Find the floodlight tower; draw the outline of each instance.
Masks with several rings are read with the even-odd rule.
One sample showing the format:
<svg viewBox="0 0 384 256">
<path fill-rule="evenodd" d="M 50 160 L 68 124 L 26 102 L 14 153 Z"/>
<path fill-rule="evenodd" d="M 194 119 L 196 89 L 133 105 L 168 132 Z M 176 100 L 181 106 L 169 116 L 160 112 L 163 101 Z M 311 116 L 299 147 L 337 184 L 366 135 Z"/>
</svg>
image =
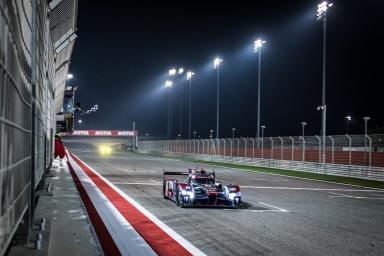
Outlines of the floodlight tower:
<svg viewBox="0 0 384 256">
<path fill-rule="evenodd" d="M 183 131 L 182 133 L 183 119 L 183 93 L 184 91 L 182 86 L 180 89 L 180 99 L 179 104 L 180 102 L 179 113 L 179 137 L 182 137 Z M 175 76 L 181 77 L 182 76 L 184 72 L 184 68 L 180 67 L 178 68 L 171 68 L 168 73 L 170 77 Z M 172 114 L 173 112 L 173 105 L 172 106 Z M 175 81 L 180 81 L 178 80 L 177 80 Z M 173 102 L 171 103 L 173 104 Z"/>
<path fill-rule="evenodd" d="M 186 78 L 189 82 L 189 124 L 188 135 L 188 139 L 192 138 L 191 137 L 191 94 L 192 90 L 191 92 L 192 82 L 192 77 L 194 76 L 194 72 L 190 71 L 188 71 L 186 75 Z"/>
<path fill-rule="evenodd" d="M 167 138 L 169 139 L 171 138 L 172 130 L 172 112 L 171 108 L 173 95 L 172 88 L 173 83 L 171 80 L 167 80 L 165 83 L 165 88 L 168 89 L 168 105 L 167 122 Z"/>
<path fill-rule="evenodd" d="M 257 133 L 256 137 L 259 138 L 260 136 L 260 107 L 261 93 L 260 89 L 261 83 L 261 52 L 263 45 L 267 42 L 261 39 L 257 39 L 254 43 L 254 50 L 255 54 L 257 51 L 258 55 L 258 97 L 257 116 Z"/>
<path fill-rule="evenodd" d="M 216 121 L 216 139 L 220 138 L 219 137 L 219 96 L 220 78 L 220 66 L 222 61 L 223 61 L 220 57 L 216 57 L 213 62 L 213 66 L 217 71 L 217 98 Z"/>
<path fill-rule="evenodd" d="M 326 24 L 327 12 L 328 8 L 332 7 L 334 5 L 331 3 L 326 2 L 328 1 L 323 1 L 322 3 L 318 4 L 317 13 L 317 20 L 323 22 L 323 60 L 322 81 L 322 104 L 321 108 L 322 112 L 322 130 L 321 128 L 322 134 L 322 162 L 325 163 L 325 157 L 326 135 L 326 110 L 327 112 L 326 105 Z"/>
</svg>

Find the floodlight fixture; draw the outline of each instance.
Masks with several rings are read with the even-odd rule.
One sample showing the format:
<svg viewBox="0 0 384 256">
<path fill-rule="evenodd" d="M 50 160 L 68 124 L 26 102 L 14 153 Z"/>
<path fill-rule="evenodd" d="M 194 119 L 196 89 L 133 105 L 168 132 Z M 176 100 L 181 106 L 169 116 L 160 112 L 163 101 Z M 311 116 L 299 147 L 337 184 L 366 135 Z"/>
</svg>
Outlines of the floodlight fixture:
<svg viewBox="0 0 384 256">
<path fill-rule="evenodd" d="M 193 75 L 196 74 L 194 72 L 190 71 L 188 71 L 186 75 L 187 80 L 191 80 Z"/>
<path fill-rule="evenodd" d="M 213 62 L 213 65 L 214 69 L 217 69 L 221 63 L 222 62 L 224 61 L 219 57 L 216 57 Z"/>
<path fill-rule="evenodd" d="M 322 20 L 326 18 L 326 14 L 328 9 L 329 8 L 333 6 L 333 3 L 329 3 L 326 1 L 321 2 L 323 3 L 318 4 L 317 13 L 317 20 Z"/>
<path fill-rule="evenodd" d="M 266 42 L 266 41 L 261 39 L 257 39 L 254 43 L 254 52 L 258 52 L 262 50 L 261 49 Z"/>
<path fill-rule="evenodd" d="M 167 80 L 165 83 L 165 87 L 168 88 L 170 88 L 173 84 L 174 83 L 170 80 Z"/>
</svg>

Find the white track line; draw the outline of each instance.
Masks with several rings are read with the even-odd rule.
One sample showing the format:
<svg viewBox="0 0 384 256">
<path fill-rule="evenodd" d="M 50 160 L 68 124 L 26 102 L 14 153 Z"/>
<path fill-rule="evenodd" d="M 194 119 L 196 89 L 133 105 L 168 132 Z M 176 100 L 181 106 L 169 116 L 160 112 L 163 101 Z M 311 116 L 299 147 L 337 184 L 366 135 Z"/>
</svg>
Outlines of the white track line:
<svg viewBox="0 0 384 256">
<path fill-rule="evenodd" d="M 310 188 L 292 187 L 283 187 L 257 186 L 244 186 L 244 185 L 240 187 L 243 188 L 248 188 L 263 189 L 267 189 L 286 190 L 298 190 L 317 191 L 342 191 L 361 192 L 375 192 L 384 193 L 384 191 L 383 191 L 372 189 L 366 190 L 368 189 L 344 189 L 326 188 Z"/>
<path fill-rule="evenodd" d="M 288 211 L 274 210 L 270 209 L 268 210 L 249 210 L 247 211 L 256 212 L 288 212 Z"/>
<path fill-rule="evenodd" d="M 164 184 L 161 183 L 157 183 L 159 182 L 154 183 L 144 182 L 112 182 L 113 184 L 120 185 L 142 185 L 155 186 L 159 186 Z"/>
<path fill-rule="evenodd" d="M 261 202 L 257 202 L 260 204 L 273 208 L 278 210 L 282 212 L 290 212 L 288 210 L 278 207 L 265 203 Z"/>
<path fill-rule="evenodd" d="M 384 200 L 384 198 L 368 197 L 364 197 L 354 196 L 343 194 L 331 192 L 328 193 L 332 194 L 337 196 L 328 196 L 331 197 L 340 197 L 338 198 L 343 197 L 350 198 L 359 199 L 363 199 Z"/>
<path fill-rule="evenodd" d="M 157 181 L 152 179 L 147 179 L 150 181 L 154 183 L 163 183 L 161 181 Z"/>
</svg>

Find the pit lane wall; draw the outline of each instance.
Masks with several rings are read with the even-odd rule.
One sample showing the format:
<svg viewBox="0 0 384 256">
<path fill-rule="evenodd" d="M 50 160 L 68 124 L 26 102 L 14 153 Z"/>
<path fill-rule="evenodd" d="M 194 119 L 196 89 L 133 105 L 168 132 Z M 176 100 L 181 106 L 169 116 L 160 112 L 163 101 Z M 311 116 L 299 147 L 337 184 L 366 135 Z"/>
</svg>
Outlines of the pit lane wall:
<svg viewBox="0 0 384 256">
<path fill-rule="evenodd" d="M 62 84 L 66 80 L 73 43 L 67 37 L 73 36 L 77 10 L 77 0 L 52 1 L 44 0 L 9 0 L 0 2 L 0 255 L 4 254 L 15 236 L 27 242 L 30 238 L 33 222 L 33 215 L 36 199 L 35 194 L 44 179 L 44 174 L 50 165 L 53 153 L 53 137 L 55 129 L 55 120 L 56 108 L 61 108 L 63 89 L 57 90 L 56 84 Z"/>
<path fill-rule="evenodd" d="M 256 139 L 252 138 L 177 140 L 138 141 L 138 152 L 156 154 L 164 156 L 176 156 L 188 159 L 221 162 L 262 167 L 274 168 L 350 177 L 373 180 L 384 181 L 384 135 L 340 135 L 338 136 L 328 136 L 326 141 L 325 156 L 325 161 L 323 164 L 321 140 L 319 136 L 293 137 L 272 137 Z"/>
</svg>

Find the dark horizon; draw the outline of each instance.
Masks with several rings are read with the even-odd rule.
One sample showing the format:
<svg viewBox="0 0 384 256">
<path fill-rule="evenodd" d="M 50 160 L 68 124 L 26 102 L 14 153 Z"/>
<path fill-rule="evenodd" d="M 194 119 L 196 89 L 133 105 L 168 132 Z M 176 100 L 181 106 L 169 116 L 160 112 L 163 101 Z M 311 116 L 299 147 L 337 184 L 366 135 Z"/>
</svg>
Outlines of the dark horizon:
<svg viewBox="0 0 384 256">
<path fill-rule="evenodd" d="M 77 39 L 70 70 L 76 77 L 69 82 L 79 87 L 75 102 L 81 102 L 84 109 L 99 104 L 99 111 L 82 117 L 83 123 L 79 129 L 129 129 L 133 120 L 141 134 L 148 133 L 153 136 L 165 136 L 167 121 L 167 93 L 163 87 L 169 68 L 182 66 L 185 70 L 191 69 L 196 73 L 192 85 L 192 130 L 204 137 L 209 136 L 209 130 L 216 127 L 216 75 L 210 62 L 219 54 L 223 59 L 220 83 L 220 137 L 231 137 L 231 127 L 237 127 L 237 136 L 250 137 L 256 136 L 257 76 L 257 55 L 252 52 L 252 42 L 260 36 L 267 41 L 262 53 L 261 80 L 261 125 L 266 125 L 265 136 L 297 135 L 301 133 L 301 121 L 307 121 L 306 135 L 320 134 L 321 113 L 315 109 L 321 102 L 322 42 L 322 24 L 316 20 L 317 1 L 303 1 L 272 3 L 266 1 L 259 4 L 257 9 L 245 2 L 234 5 L 223 3 L 196 4 L 192 6 L 159 3 L 127 4 L 119 7 L 106 5 L 100 1 L 93 1 L 91 6 L 80 0 L 79 9 Z M 361 117 L 370 115 L 369 127 L 371 132 L 382 132 L 384 124 L 379 86 L 380 76 L 380 56 L 382 31 L 380 17 L 383 6 L 381 2 L 336 1 L 328 13 L 327 42 L 327 134 L 344 134 L 346 130 L 346 115 L 352 115 L 348 133 L 363 133 L 364 123 Z M 179 113 L 180 87 L 184 90 L 183 138 L 188 136 L 187 80 L 175 85 L 174 132 L 179 130 Z"/>
</svg>

